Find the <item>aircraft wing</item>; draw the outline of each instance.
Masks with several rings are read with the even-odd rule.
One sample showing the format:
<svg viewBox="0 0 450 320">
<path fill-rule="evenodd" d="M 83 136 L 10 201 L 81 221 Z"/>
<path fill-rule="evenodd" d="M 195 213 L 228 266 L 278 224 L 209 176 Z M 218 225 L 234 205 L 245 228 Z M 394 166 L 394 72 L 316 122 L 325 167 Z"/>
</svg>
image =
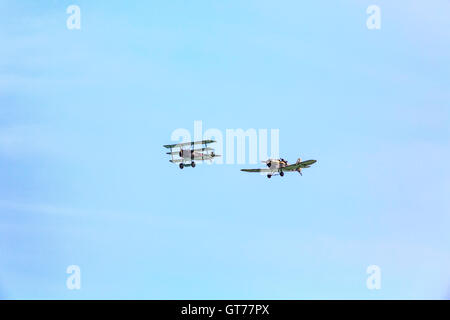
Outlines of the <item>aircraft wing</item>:
<svg viewBox="0 0 450 320">
<path fill-rule="evenodd" d="M 282 168 L 282 171 L 294 171 L 300 168 L 308 168 L 317 161 L 315 160 L 306 160 L 308 161 L 304 161 L 297 164 L 288 165 L 288 166 Z"/>
<path fill-rule="evenodd" d="M 214 151 L 214 149 L 209 147 L 205 147 L 207 148 L 201 148 L 189 150 L 187 151 L 194 151 L 192 152 L 203 151 Z M 166 152 L 166 154 L 171 155 L 178 155 L 180 151 L 175 151 L 171 152 Z"/>
<path fill-rule="evenodd" d="M 214 140 L 201 140 L 203 141 L 188 142 L 176 144 L 168 145 L 164 145 L 165 148 L 172 148 L 186 146 L 191 146 L 199 144 L 205 144 L 217 142 Z"/>
<path fill-rule="evenodd" d="M 179 159 L 169 160 L 170 162 L 175 163 L 187 162 L 193 160 L 210 160 L 216 157 L 220 157 L 222 155 L 214 155 L 214 157 L 213 157 L 210 155 L 204 155 L 203 157 L 201 156 L 197 156 L 192 159 L 190 157 L 185 159 Z"/>
<path fill-rule="evenodd" d="M 206 155 L 206 154 L 202 156 L 195 156 L 193 160 L 210 160 L 216 157 L 220 157 L 222 155 L 214 155 L 214 157 L 211 155 Z"/>
<path fill-rule="evenodd" d="M 193 149 L 192 151 L 214 151 L 214 148 L 207 147 L 205 148 L 201 148 Z"/>
<path fill-rule="evenodd" d="M 248 172 L 271 172 L 275 171 L 268 168 L 263 168 L 261 169 L 241 169 L 241 171 Z"/>
</svg>

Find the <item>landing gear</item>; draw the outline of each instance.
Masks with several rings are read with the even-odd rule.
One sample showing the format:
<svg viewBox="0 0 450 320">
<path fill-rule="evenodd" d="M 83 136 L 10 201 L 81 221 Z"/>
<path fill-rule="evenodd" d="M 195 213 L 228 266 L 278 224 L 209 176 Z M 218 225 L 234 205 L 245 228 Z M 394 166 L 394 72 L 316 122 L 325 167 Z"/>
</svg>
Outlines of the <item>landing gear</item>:
<svg viewBox="0 0 450 320">
<path fill-rule="evenodd" d="M 268 178 L 270 179 L 272 176 L 271 174 L 268 174 L 267 177 Z"/>
<path fill-rule="evenodd" d="M 191 162 L 191 166 L 193 169 L 196 165 L 194 161 Z"/>
<path fill-rule="evenodd" d="M 280 173 L 281 178 L 282 177 L 284 176 L 284 172 L 282 170 Z"/>
<path fill-rule="evenodd" d="M 182 163 L 179 164 L 180 169 L 183 169 L 184 168 L 184 164 Z"/>
</svg>

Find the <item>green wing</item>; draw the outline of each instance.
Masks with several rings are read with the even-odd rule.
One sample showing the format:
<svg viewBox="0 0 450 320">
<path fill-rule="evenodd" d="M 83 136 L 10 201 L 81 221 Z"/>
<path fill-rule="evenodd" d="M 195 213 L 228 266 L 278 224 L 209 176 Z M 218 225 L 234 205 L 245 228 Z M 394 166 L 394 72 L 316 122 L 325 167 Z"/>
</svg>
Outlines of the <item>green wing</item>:
<svg viewBox="0 0 450 320">
<path fill-rule="evenodd" d="M 317 161 L 315 160 L 308 160 L 299 163 L 280 168 L 273 169 L 269 168 L 257 169 L 241 169 L 241 171 L 248 172 L 270 172 L 275 173 L 279 171 L 295 171 L 300 168 L 308 168 Z"/>
<path fill-rule="evenodd" d="M 274 171 L 268 168 L 266 169 L 241 169 L 241 171 L 248 172 L 272 172 Z"/>
<path fill-rule="evenodd" d="M 300 162 L 300 163 L 287 166 L 283 168 L 282 167 L 282 171 L 294 171 L 300 168 L 308 168 L 317 161 L 315 160 L 308 160 L 306 161 Z"/>
</svg>

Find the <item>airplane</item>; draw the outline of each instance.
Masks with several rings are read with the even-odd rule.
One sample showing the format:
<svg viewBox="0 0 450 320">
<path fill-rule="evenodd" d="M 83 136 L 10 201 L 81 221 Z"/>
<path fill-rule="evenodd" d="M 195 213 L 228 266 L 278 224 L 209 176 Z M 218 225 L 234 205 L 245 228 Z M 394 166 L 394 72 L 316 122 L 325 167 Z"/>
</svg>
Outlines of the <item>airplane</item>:
<svg viewBox="0 0 450 320">
<path fill-rule="evenodd" d="M 302 175 L 301 169 L 308 168 L 313 164 L 317 162 L 317 160 L 312 160 L 302 161 L 300 157 L 295 164 L 289 165 L 287 161 L 281 158 L 279 159 L 268 159 L 267 161 L 263 161 L 267 166 L 269 168 L 255 169 L 241 169 L 241 171 L 248 172 L 268 172 L 267 176 L 269 179 L 274 175 L 278 173 L 281 177 L 284 176 L 284 172 L 293 172 L 295 171 Z"/>
<path fill-rule="evenodd" d="M 215 154 L 213 148 L 208 147 L 208 143 L 209 144 L 217 142 L 213 140 L 204 140 L 200 141 L 196 141 L 176 144 L 168 145 L 164 145 L 164 147 L 170 149 L 170 152 L 165 153 L 171 155 L 171 159 L 170 162 L 175 163 L 179 163 L 180 170 L 186 167 L 190 167 L 195 168 L 196 164 L 194 160 L 202 160 L 200 161 L 208 160 L 212 161 L 213 158 L 221 156 Z M 200 145 L 205 145 L 200 148 L 195 149 L 194 145 Z M 179 156 L 179 159 L 174 159 L 174 156 Z M 179 148 L 179 150 L 172 151 L 175 148 Z M 190 148 L 184 148 L 189 147 Z"/>
</svg>

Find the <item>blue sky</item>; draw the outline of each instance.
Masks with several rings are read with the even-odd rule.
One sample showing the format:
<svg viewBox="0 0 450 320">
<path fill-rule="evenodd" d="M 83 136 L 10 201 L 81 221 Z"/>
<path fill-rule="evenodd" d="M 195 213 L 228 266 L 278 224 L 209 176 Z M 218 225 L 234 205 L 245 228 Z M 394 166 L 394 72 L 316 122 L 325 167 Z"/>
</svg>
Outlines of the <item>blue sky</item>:
<svg viewBox="0 0 450 320">
<path fill-rule="evenodd" d="M 138 299 L 341 299 L 446 298 L 450 289 L 450 168 L 450 39 L 449 2 L 440 0 L 429 3 L 421 1 L 313 1 L 302 3 L 295 1 L 137 1 L 132 4 L 121 1 L 0 1 L 0 9 L 0 287 L 0 298 L 50 299 L 111 298 Z M 171 133 L 178 128 L 193 130 L 194 120 L 201 120 L 205 129 L 280 129 L 280 155 L 292 162 L 300 157 L 319 161 L 302 176 L 292 174 L 271 179 L 238 171 L 253 165 L 202 165 L 182 171 L 169 163 L 162 145 L 170 142 Z M 366 267 L 374 264 L 381 267 L 382 290 L 366 289 Z M 81 7 L 81 30 L 66 29 L 66 7 L 72 3 Z M 381 30 L 366 29 L 366 8 L 373 3 L 381 7 Z M 66 267 L 73 264 L 81 266 L 81 290 L 66 289 Z"/>
</svg>

